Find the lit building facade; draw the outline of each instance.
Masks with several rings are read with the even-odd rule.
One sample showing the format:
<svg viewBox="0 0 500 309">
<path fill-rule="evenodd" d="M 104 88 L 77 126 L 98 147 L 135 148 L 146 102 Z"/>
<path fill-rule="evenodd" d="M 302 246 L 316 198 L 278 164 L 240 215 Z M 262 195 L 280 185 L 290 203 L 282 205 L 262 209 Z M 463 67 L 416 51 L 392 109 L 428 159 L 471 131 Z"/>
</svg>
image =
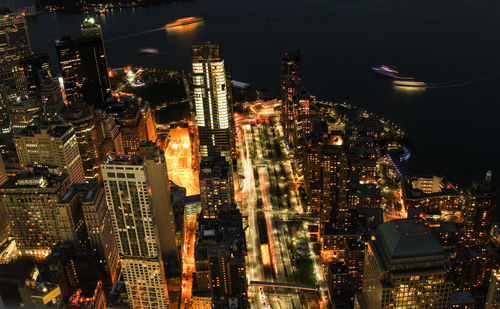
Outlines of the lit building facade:
<svg viewBox="0 0 500 309">
<path fill-rule="evenodd" d="M 449 261 L 445 252 L 431 231 L 426 221 L 420 218 L 393 220 L 380 225 L 376 233 L 369 242 L 365 257 L 365 265 L 362 292 L 356 294 L 355 308 L 415 308 L 422 304 L 434 308 L 449 308 L 449 301 L 453 283 L 447 279 L 448 275 Z"/>
<path fill-rule="evenodd" d="M 38 125 L 40 122 L 42 114 L 41 103 L 36 97 L 26 97 L 19 97 L 14 101 L 10 102 L 10 119 L 13 135 L 20 131 L 27 126 Z"/>
<path fill-rule="evenodd" d="M 57 125 L 52 127 L 32 126 L 26 127 L 13 137 L 19 161 L 23 166 L 34 165 L 43 165 L 60 167 L 63 171 L 69 175 L 72 183 L 81 183 L 85 182 L 83 167 L 76 136 L 74 129 L 71 125 Z"/>
<path fill-rule="evenodd" d="M 82 85 L 81 60 L 80 52 L 78 46 L 75 41 L 68 36 L 64 36 L 55 42 L 56 50 L 59 64 L 63 80 L 62 88 L 64 101 L 66 104 L 70 104 L 81 99 L 82 95 Z"/>
<path fill-rule="evenodd" d="M 68 213 L 72 213 L 73 209 L 58 209 L 58 202 L 71 184 L 68 174 L 58 174 L 59 169 L 54 170 L 46 169 L 33 169 L 22 173 L 10 179 L 0 187 L 0 202 L 8 214 L 11 230 L 11 235 L 16 242 L 17 247 L 22 254 L 33 255 L 46 255 L 59 241 L 69 241 L 73 242 L 78 239 L 76 226 L 78 226 L 79 215 L 64 216 Z"/>
<path fill-rule="evenodd" d="M 192 53 L 193 77 L 193 92 L 196 115 L 196 121 L 198 129 L 200 143 L 199 150 L 202 157 L 217 154 L 231 160 L 231 143 L 230 114 L 232 110 L 228 96 L 228 86 L 224 63 L 220 46 L 209 43 L 193 44 Z"/>
<path fill-rule="evenodd" d="M 172 249 L 172 241 L 175 252 L 175 225 L 171 232 L 171 211 L 167 204 L 170 200 L 166 167 L 163 157 L 158 155 L 148 157 L 133 155 L 109 155 L 101 166 L 106 194 L 106 198 L 113 225 L 113 230 L 117 244 L 128 297 L 133 308 L 167 308 L 169 303 L 166 279 L 163 263 Z"/>
<path fill-rule="evenodd" d="M 216 218 L 220 212 L 231 210 L 233 207 L 233 189 L 230 166 L 232 166 L 222 157 L 219 156 L 215 157 L 203 157 L 200 166 L 200 172 L 199 176 L 200 180 L 200 195 L 202 210 L 202 215 L 207 218 Z"/>
<path fill-rule="evenodd" d="M 500 271 L 496 270 L 493 270 L 492 273 L 489 285 L 488 293 L 487 295 L 485 309 L 492 309 L 499 308 L 500 306 Z"/>
<path fill-rule="evenodd" d="M 23 12 L 9 13 L 11 14 L 0 15 L 0 62 L 4 64 L 7 63 L 13 63 L 23 58 L 31 56 L 32 52 L 25 16 Z"/>
<path fill-rule="evenodd" d="M 282 106 L 282 121 L 285 138 L 285 140 L 290 147 L 294 147 L 296 142 L 297 130 L 297 126 L 300 98 L 296 97 L 302 89 L 301 57 L 299 50 L 293 52 L 286 52 L 280 63 L 281 96 Z"/>
<path fill-rule="evenodd" d="M 112 283 L 119 278 L 119 261 L 116 243 L 113 233 L 112 225 L 105 197 L 104 190 L 101 185 L 90 183 L 87 184 L 73 184 L 69 190 L 64 195 L 59 202 L 61 205 L 75 205 L 80 208 L 83 214 L 84 221 L 88 237 L 88 244 L 91 250 L 99 256 L 99 260 L 107 272 Z"/>
</svg>

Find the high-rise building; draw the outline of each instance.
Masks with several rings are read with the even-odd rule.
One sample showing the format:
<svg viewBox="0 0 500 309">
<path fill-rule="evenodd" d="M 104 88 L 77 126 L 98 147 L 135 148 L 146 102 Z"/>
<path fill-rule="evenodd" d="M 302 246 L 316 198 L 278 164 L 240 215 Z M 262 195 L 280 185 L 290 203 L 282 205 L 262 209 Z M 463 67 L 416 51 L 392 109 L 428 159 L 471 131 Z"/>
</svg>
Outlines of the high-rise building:
<svg viewBox="0 0 500 309">
<path fill-rule="evenodd" d="M 485 178 L 482 183 L 479 184 L 475 183 L 470 190 L 466 193 L 464 206 L 462 210 L 464 229 L 464 235 L 463 244 L 470 245 L 484 244 L 488 240 L 493 222 L 496 208 L 497 195 L 495 187 L 492 180 L 492 172 L 488 171 Z"/>
<path fill-rule="evenodd" d="M 147 157 L 135 155 L 111 155 L 106 158 L 101 166 L 108 206 L 112 218 L 114 235 L 117 242 L 128 298 L 133 308 L 167 308 L 169 301 L 164 268 L 164 263 L 170 254 L 176 253 L 175 238 L 175 227 L 170 201 L 166 167 L 163 155 L 157 154 Z"/>
<path fill-rule="evenodd" d="M 74 128 L 70 125 L 56 125 L 51 127 L 41 126 L 29 126 L 23 129 L 14 136 L 14 141 L 19 161 L 23 166 L 34 165 L 58 166 L 68 175 L 72 183 L 81 183 L 85 182 L 84 172 Z"/>
<path fill-rule="evenodd" d="M 234 205 L 233 200 L 234 195 L 231 175 L 231 166 L 227 160 L 220 156 L 216 156 L 212 157 L 203 157 L 200 166 L 200 172 L 199 176 L 200 182 L 200 195 L 202 210 L 202 215 L 206 218 L 217 218 L 219 213 L 233 209 Z"/>
<path fill-rule="evenodd" d="M 58 201 L 68 189 L 71 183 L 67 174 L 60 173 L 60 169 L 32 168 L 10 179 L 0 187 L 0 202 L 7 212 L 11 229 L 11 234 L 22 254 L 35 255 L 46 255 L 60 241 L 78 242 L 81 230 L 78 226 L 81 218 L 77 213 L 73 213 L 74 209 L 58 208 Z"/>
<path fill-rule="evenodd" d="M 68 36 L 64 36 L 55 42 L 56 50 L 59 64 L 63 80 L 62 88 L 64 101 L 66 104 L 70 104 L 81 99 L 82 95 L 82 82 L 83 84 L 81 69 L 81 62 L 80 52 L 77 43 Z"/>
<path fill-rule="evenodd" d="M 104 139 L 110 139 L 113 143 L 113 151 L 118 154 L 124 154 L 123 138 L 120 129 L 119 129 L 114 117 L 103 110 L 99 110 L 98 113 L 101 119 L 101 123 Z"/>
<path fill-rule="evenodd" d="M 49 71 L 50 67 L 50 60 L 48 55 L 44 53 L 36 54 L 32 56 L 20 59 L 19 66 L 22 69 L 24 76 L 26 91 L 30 95 L 40 97 L 41 87 L 42 81 L 45 74 Z"/>
<path fill-rule="evenodd" d="M 86 18 L 82 24 L 81 27 L 83 37 L 75 40 L 68 36 L 63 37 L 55 43 L 59 62 L 64 82 L 65 102 L 70 103 L 75 102 L 82 98 L 90 105 L 100 108 L 104 108 L 106 99 L 110 93 L 110 84 L 106 59 L 103 39 L 100 25 L 96 24 L 93 18 Z"/>
<path fill-rule="evenodd" d="M 157 139 L 156 124 L 154 109 L 153 108 L 148 101 L 147 101 L 142 100 L 139 104 L 141 111 L 142 116 L 144 120 L 144 124 L 146 128 L 147 136 L 147 140 L 149 141 L 156 142 Z"/>
<path fill-rule="evenodd" d="M 7 63 L 13 63 L 23 58 L 31 56 L 32 52 L 25 16 L 23 12 L 16 12 L 14 13 L 0 15 L 0 62 L 4 65 Z"/>
<path fill-rule="evenodd" d="M 117 248 L 112 228 L 111 219 L 105 198 L 104 190 L 101 185 L 90 183 L 85 184 L 73 184 L 69 190 L 65 193 L 58 204 L 69 205 L 65 208 L 81 208 L 88 237 L 89 248 L 99 257 L 100 262 L 109 275 L 112 282 L 117 281 L 119 274 L 119 262 Z"/>
<path fill-rule="evenodd" d="M 101 146 L 104 141 L 103 133 L 100 121 L 101 119 L 97 114 L 92 107 L 88 107 L 85 103 L 74 103 L 69 107 L 67 108 L 64 114 L 64 120 L 72 125 L 74 129 L 83 166 L 86 180 L 92 182 L 100 182 L 101 179 L 99 166 L 103 157 L 110 153 L 101 154 Z"/>
<path fill-rule="evenodd" d="M 60 86 L 57 78 L 55 78 L 48 74 L 46 74 L 42 79 L 40 87 L 41 106 L 43 113 L 44 119 L 49 120 L 53 119 L 56 115 L 60 113 L 65 106 Z"/>
<path fill-rule="evenodd" d="M 40 124 L 42 113 L 41 104 L 40 100 L 33 96 L 24 96 L 16 98 L 16 100 L 10 103 L 10 121 L 13 135 L 20 131 L 26 127 Z"/>
<path fill-rule="evenodd" d="M 246 248 L 245 236 L 242 223 L 242 217 L 238 210 L 221 213 L 218 218 L 213 219 L 199 218 L 199 233 L 195 247 L 196 271 L 196 285 L 194 289 L 199 292 L 210 292 L 210 296 L 215 304 L 215 308 L 226 308 L 222 306 L 217 306 L 217 302 L 222 298 L 229 297 L 236 297 L 241 304 L 235 308 L 246 308 L 247 298 L 247 291 L 246 268 L 245 264 Z"/>
<path fill-rule="evenodd" d="M 373 309 L 394 307 L 399 308 L 415 308 L 423 304 L 429 308 L 449 308 L 449 301 L 453 283 L 448 280 L 449 261 L 447 255 L 433 234 L 427 222 L 421 218 L 393 220 L 380 225 L 368 244 L 366 252 L 362 292 L 356 294 L 355 308 L 368 308 Z"/>
<path fill-rule="evenodd" d="M 204 43 L 193 45 L 192 52 L 193 78 L 193 93 L 196 115 L 196 123 L 198 128 L 200 144 L 199 149 L 201 156 L 220 155 L 231 161 L 231 143 L 230 114 L 232 110 L 228 96 L 228 86 L 222 51 L 218 44 Z"/>
<path fill-rule="evenodd" d="M 296 128 L 296 124 L 298 117 L 299 101 L 301 100 L 296 97 L 302 89 L 301 58 L 300 51 L 296 51 L 292 52 L 286 52 L 280 63 L 281 96 L 282 104 L 282 121 L 285 140 L 291 148 L 295 146 Z"/>
<path fill-rule="evenodd" d="M 83 87 L 83 96 L 87 103 L 93 105 L 97 108 L 104 108 L 106 99 L 110 94 L 110 82 L 108 72 L 108 67 L 105 52 L 104 44 L 101 27 L 97 24 L 93 18 L 86 18 L 82 23 L 81 27 L 83 38 L 78 39 L 78 47 L 80 52 L 81 62 L 81 71 L 84 78 Z"/>
<path fill-rule="evenodd" d="M 120 102 L 114 102 L 106 107 L 106 112 L 113 116 L 119 127 L 122 137 L 124 154 L 132 154 L 137 152 L 140 142 L 148 139 L 145 121 L 143 117 L 137 101 L 135 98 L 130 98 L 122 97 Z"/>
<path fill-rule="evenodd" d="M 491 277 L 487 296 L 485 309 L 492 309 L 499 308 L 500 306 L 500 271 L 496 270 L 493 270 L 492 273 Z"/>
</svg>

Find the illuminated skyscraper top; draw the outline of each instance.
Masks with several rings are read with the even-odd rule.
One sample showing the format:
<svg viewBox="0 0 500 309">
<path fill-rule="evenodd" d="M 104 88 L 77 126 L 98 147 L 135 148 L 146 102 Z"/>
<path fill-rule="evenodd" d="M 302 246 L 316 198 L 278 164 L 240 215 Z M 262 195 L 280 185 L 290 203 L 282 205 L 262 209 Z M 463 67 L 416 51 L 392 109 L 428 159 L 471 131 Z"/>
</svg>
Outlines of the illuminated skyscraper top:
<svg viewBox="0 0 500 309">
<path fill-rule="evenodd" d="M 82 36 L 85 38 L 94 38 L 98 37 L 102 39 L 102 31 L 100 25 L 96 23 L 94 18 L 90 17 L 84 20 L 81 26 Z"/>
<path fill-rule="evenodd" d="M 230 159 L 231 153 L 230 124 L 230 103 L 228 99 L 227 80 L 222 52 L 219 45 L 210 43 L 201 43 L 193 45 L 192 52 L 194 97 L 196 116 L 200 140 L 200 156 L 216 155 L 218 154 Z"/>
</svg>

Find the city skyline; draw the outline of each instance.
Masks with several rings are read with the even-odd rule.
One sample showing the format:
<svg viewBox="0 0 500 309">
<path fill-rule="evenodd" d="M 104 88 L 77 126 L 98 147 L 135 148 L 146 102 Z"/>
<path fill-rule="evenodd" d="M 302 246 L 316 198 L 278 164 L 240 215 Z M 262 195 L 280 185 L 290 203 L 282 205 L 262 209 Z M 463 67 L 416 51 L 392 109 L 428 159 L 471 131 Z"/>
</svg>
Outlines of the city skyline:
<svg viewBox="0 0 500 309">
<path fill-rule="evenodd" d="M 235 56 L 223 54 L 223 44 L 197 38 L 189 48 L 190 71 L 139 66 L 108 67 L 114 56 L 108 49 L 105 27 L 89 14 L 80 20 L 79 34 L 60 33 L 52 45 L 57 61 L 31 47 L 26 18 L 37 18 L 37 6 L 18 13 L 2 9 L 0 45 L 4 70 L 0 79 L 0 150 L 0 306 L 114 308 L 215 308 L 430 308 L 496 308 L 499 302 L 500 228 L 494 218 L 498 199 L 494 170 L 481 171 L 483 178 L 469 179 L 469 185 L 458 186 L 446 176 L 409 165 L 416 151 L 411 135 L 395 120 L 350 103 L 319 99 L 309 87 L 308 53 L 300 49 L 286 49 L 272 62 L 280 74 L 273 80 L 280 92 L 279 98 L 242 81 L 233 80 L 232 62 Z M 405 76 L 394 66 L 381 64 L 370 67 L 373 79 L 398 92 L 402 86 L 413 95 L 449 86 Z M 214 23 L 210 18 L 183 18 L 159 28 L 169 36 L 187 36 Z M 102 1 L 86 9 L 105 14 L 124 7 Z M 44 12 L 53 14 L 81 8 L 46 2 Z M 166 57 L 166 53 L 153 47 L 136 50 L 138 57 Z M 331 71 L 325 71 L 323 79 L 329 83 Z M 262 77 L 272 69 L 261 67 Z"/>
</svg>

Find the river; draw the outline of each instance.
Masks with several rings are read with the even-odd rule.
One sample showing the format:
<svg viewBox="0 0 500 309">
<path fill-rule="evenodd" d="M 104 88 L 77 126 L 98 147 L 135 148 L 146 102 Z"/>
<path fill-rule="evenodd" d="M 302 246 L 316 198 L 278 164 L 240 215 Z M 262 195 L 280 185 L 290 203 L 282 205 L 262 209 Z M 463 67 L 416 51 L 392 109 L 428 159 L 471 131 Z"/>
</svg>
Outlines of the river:
<svg viewBox="0 0 500 309">
<path fill-rule="evenodd" d="M 416 149 L 410 160 L 410 170 L 420 173 L 435 173 L 445 175 L 454 183 L 464 186 L 481 177 L 491 168 L 496 176 L 500 171 L 500 96 L 499 92 L 500 44 L 500 2 L 496 0 L 421 0 L 417 1 L 385 0 L 197 0 L 130 9 L 116 10 L 96 18 L 103 28 L 109 65 L 116 68 L 131 65 L 157 67 L 190 71 L 190 46 L 195 41 L 212 41 L 223 45 L 226 63 L 231 68 L 234 79 L 250 83 L 257 87 L 268 88 L 278 94 L 279 80 L 279 58 L 285 50 L 300 49 L 303 57 L 303 78 L 306 88 L 319 98 L 340 101 L 363 107 L 394 120 L 407 131 Z M 48 52 L 55 61 L 54 40 L 63 35 L 79 36 L 82 14 L 45 14 L 28 20 L 34 49 L 39 52 Z M 404 73 L 433 84 L 432 88 L 420 91 L 394 90 L 388 81 L 379 78 L 370 71 L 371 65 L 394 64 Z M 200 16 L 206 19 L 202 25 L 182 31 L 157 30 L 167 22 L 186 16 Z M 136 50 L 153 46 L 161 51 L 155 55 L 138 55 Z"/>
</svg>

